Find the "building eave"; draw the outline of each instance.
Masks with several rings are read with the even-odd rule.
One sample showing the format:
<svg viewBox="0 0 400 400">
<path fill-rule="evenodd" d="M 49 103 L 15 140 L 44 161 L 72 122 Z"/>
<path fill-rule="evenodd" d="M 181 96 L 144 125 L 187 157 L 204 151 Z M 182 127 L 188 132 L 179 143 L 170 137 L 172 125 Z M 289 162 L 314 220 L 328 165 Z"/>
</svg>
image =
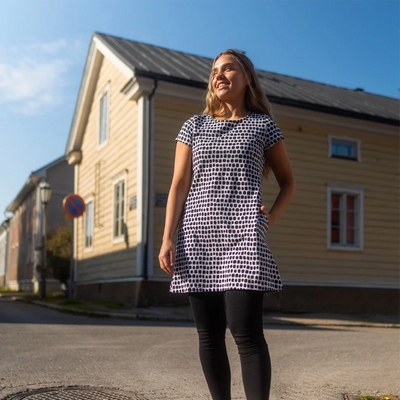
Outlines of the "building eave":
<svg viewBox="0 0 400 400">
<path fill-rule="evenodd" d="M 27 181 L 20 191 L 11 203 L 6 209 L 5 211 L 15 213 L 15 212 L 21 205 L 29 194 L 35 189 L 38 184 L 43 178 L 42 176 L 35 175 L 31 174 L 28 179 Z"/>
<path fill-rule="evenodd" d="M 321 105 L 310 103 L 283 98 L 272 96 L 268 96 L 269 101 L 274 104 L 276 104 L 298 108 L 308 110 L 345 117 L 362 120 L 394 126 L 400 126 L 400 120 L 397 120 L 385 118 L 368 114 L 354 112 L 349 110 L 345 110 Z"/>
<path fill-rule="evenodd" d="M 117 57 L 107 45 L 103 43 L 101 39 L 94 34 L 90 45 L 78 96 L 75 108 L 65 153 L 65 157 L 70 164 L 80 163 L 80 158 L 75 155 L 80 151 L 91 103 L 96 85 L 95 85 L 104 56 L 108 58 L 128 79 L 132 79 L 134 72 L 124 61 Z"/>
</svg>

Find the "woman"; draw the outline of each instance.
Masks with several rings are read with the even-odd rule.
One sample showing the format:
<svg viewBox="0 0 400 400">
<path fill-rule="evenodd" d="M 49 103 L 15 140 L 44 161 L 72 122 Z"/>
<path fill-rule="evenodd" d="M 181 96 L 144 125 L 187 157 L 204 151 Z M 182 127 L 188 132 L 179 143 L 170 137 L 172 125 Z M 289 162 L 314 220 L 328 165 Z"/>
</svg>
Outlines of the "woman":
<svg viewBox="0 0 400 400">
<path fill-rule="evenodd" d="M 269 352 L 263 333 L 262 314 L 263 294 L 282 291 L 282 284 L 276 263 L 265 239 L 266 232 L 290 204 L 295 192 L 295 180 L 285 147 L 281 131 L 271 118 L 269 104 L 259 84 L 252 62 L 239 50 L 227 50 L 217 56 L 213 63 L 203 115 L 195 115 L 185 122 L 177 138 L 174 172 L 167 204 L 164 234 L 159 256 L 160 267 L 172 276 L 171 293 L 188 293 L 199 338 L 199 350 L 202 367 L 213 400 L 231 400 L 230 368 L 225 345 L 226 321 L 239 349 L 244 387 L 247 400 L 269 400 L 271 369 Z M 269 213 L 261 203 L 262 177 L 272 168 L 281 190 Z M 178 227 L 178 240 L 175 254 L 173 236 Z"/>
</svg>

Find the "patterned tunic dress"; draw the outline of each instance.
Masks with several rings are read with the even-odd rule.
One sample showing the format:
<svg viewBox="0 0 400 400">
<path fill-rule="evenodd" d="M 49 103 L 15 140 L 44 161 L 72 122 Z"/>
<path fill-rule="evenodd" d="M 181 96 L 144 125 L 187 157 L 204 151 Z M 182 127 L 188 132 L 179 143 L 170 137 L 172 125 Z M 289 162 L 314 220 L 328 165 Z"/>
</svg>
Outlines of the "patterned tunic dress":
<svg viewBox="0 0 400 400">
<path fill-rule="evenodd" d="M 266 152 L 279 140 L 284 138 L 279 128 L 269 116 L 250 112 L 245 118 L 238 120 L 217 120 L 209 115 L 195 115 L 185 122 L 175 140 L 192 147 L 192 182 L 178 227 L 178 236 L 176 248 L 174 271 L 170 287 L 171 293 L 202 292 L 210 292 L 240 289 L 245 290 L 257 290 L 272 293 L 281 291 L 283 287 L 275 259 L 267 244 L 268 217 L 261 212 L 262 200 L 261 190 L 263 169 Z"/>
</svg>

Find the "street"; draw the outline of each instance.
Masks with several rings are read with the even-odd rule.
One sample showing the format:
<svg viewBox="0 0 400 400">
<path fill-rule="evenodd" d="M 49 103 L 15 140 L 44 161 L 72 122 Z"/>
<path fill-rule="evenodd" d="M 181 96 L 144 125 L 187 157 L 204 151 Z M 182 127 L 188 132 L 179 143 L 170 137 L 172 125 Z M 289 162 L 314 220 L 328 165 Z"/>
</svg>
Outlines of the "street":
<svg viewBox="0 0 400 400">
<path fill-rule="evenodd" d="M 66 314 L 37 306 L 11 300 L 11 297 L 2 297 L 0 301 L 0 400 L 10 394 L 29 389 L 58 386 L 85 385 L 114 388 L 137 394 L 148 400 L 183 400 L 210 399 L 197 354 L 197 334 L 192 323 L 156 322 L 93 318 Z M 400 393 L 400 330 L 391 328 L 372 328 L 281 326 L 265 326 L 265 335 L 270 351 L 273 366 L 271 400 L 343 400 L 343 393 L 362 394 Z M 236 346 L 228 329 L 227 343 L 232 373 L 232 399 L 245 399 L 241 379 L 240 366 Z"/>
</svg>

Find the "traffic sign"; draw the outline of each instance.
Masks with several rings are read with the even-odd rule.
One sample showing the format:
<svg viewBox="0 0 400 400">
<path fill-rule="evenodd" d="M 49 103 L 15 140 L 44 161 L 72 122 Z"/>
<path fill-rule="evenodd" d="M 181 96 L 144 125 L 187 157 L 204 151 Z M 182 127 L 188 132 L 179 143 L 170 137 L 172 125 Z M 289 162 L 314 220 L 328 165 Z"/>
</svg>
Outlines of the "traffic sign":
<svg viewBox="0 0 400 400">
<path fill-rule="evenodd" d="M 63 203 L 64 210 L 68 216 L 69 215 L 72 218 L 76 218 L 82 215 L 85 211 L 85 203 L 83 199 L 78 195 L 74 194 L 70 194 L 64 198 Z"/>
</svg>

